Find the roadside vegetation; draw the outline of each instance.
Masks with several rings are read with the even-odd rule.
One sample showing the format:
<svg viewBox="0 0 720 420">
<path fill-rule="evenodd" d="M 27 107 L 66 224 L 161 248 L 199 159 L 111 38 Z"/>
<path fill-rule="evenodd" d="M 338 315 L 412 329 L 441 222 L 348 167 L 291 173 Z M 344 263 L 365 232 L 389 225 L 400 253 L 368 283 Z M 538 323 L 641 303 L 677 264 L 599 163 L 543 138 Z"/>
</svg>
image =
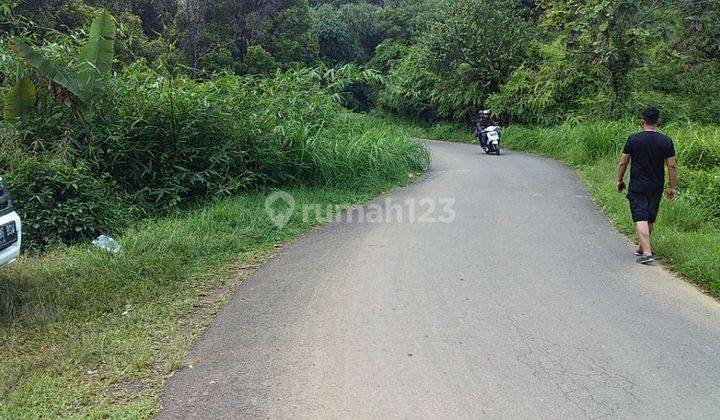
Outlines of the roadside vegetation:
<svg viewBox="0 0 720 420">
<path fill-rule="evenodd" d="M 264 198 L 273 189 L 289 190 L 298 204 L 354 204 L 414 179 L 429 163 L 424 144 L 412 140 L 399 128 L 351 111 L 354 86 L 368 86 L 380 80 L 378 74 L 350 63 L 332 68 L 310 57 L 311 65 L 303 66 L 305 48 L 294 43 L 296 34 L 283 34 L 284 39 L 266 38 L 282 53 L 272 57 L 261 47 L 249 49 L 237 67 L 189 69 L 188 64 L 205 62 L 192 48 L 177 54 L 166 41 L 136 31 L 137 17 L 80 7 L 74 21 L 67 14 L 83 2 L 75 2 L 62 9 L 36 9 L 17 1 L 12 9 L 0 8 L 4 30 L 0 36 L 0 80 L 4 122 L 0 122 L 0 169 L 23 222 L 24 257 L 0 271 L 0 418 L 76 416 L 105 417 L 153 417 L 163 379 L 179 365 L 188 347 L 236 283 L 277 246 L 323 221 L 292 219 L 282 231 L 273 226 L 265 211 Z M 114 256 L 92 246 L 89 241 L 102 232 L 119 240 L 124 251 Z M 283 25 L 276 11 L 264 16 L 270 24 Z M 154 58 L 143 55 L 146 47 L 163 53 Z M 290 4 L 288 14 L 307 15 Z M 56 26 L 57 18 L 76 27 Z"/>
<path fill-rule="evenodd" d="M 177 367 L 193 337 L 225 295 L 214 296 L 216 289 L 233 280 L 239 267 L 250 267 L 277 245 L 322 222 L 293 220 L 282 231 L 274 227 L 264 209 L 267 188 L 290 189 L 299 204 L 354 204 L 413 179 L 429 162 L 424 145 L 408 138 L 400 128 L 375 124 L 371 119 L 343 110 L 326 73 L 308 70 L 287 71 L 265 79 L 221 75 L 211 80 L 198 82 L 185 78 L 164 79 L 147 70 L 113 80 L 114 97 L 101 124 L 79 124 L 69 115 L 66 127 L 32 118 L 33 126 L 4 126 L 6 180 L 28 227 L 26 247 L 32 253 L 0 272 L 0 417 L 65 416 L 153 416 L 163 378 Z M 90 246 L 89 237 L 104 232 L 114 233 L 124 250 L 116 256 Z M 62 142 L 51 133 L 68 136 Z"/>
<path fill-rule="evenodd" d="M 294 220 L 280 232 L 265 218 L 263 196 L 272 189 L 290 189 L 300 203 L 356 203 L 413 179 L 428 166 L 427 151 L 415 138 L 473 142 L 469 126 L 478 109 L 492 108 L 505 127 L 506 146 L 563 160 L 578 169 L 597 202 L 621 231 L 629 233 L 624 198 L 613 189 L 614 162 L 643 105 L 661 106 L 668 133 L 676 139 L 680 169 L 679 201 L 665 208 L 656 235 L 657 253 L 680 273 L 720 297 L 720 201 L 720 43 L 720 3 L 679 0 L 398 0 L 140 1 L 58 0 L 47 2 L 12 0 L 0 5 L 0 172 L 23 221 L 23 258 L 0 272 L 0 417 L 108 416 L 149 417 L 156 412 L 161 380 L 177 366 L 191 341 L 245 270 L 282 243 L 319 223 Z M 102 232 L 118 238 L 125 251 L 111 256 L 88 244 Z"/>
<path fill-rule="evenodd" d="M 359 187 L 369 182 L 403 179 L 408 172 L 423 170 L 426 157 L 421 145 L 391 136 L 362 116 L 343 110 L 336 89 L 362 76 L 349 66 L 339 70 L 315 69 L 288 70 L 266 78 L 221 74 L 209 80 L 196 81 L 184 76 L 165 77 L 138 64 L 107 83 L 107 95 L 94 106 L 94 118 L 80 117 L 55 108 L 50 119 L 44 112 L 29 116 L 14 124 L 1 127 L 0 138 L 4 151 L 1 159 L 5 178 L 16 202 L 27 204 L 18 207 L 26 220 L 36 221 L 24 231 L 26 247 L 35 249 L 87 239 L 102 233 L 117 232 L 139 217 L 171 214 L 208 199 L 226 197 L 260 188 L 291 185 Z"/>
</svg>

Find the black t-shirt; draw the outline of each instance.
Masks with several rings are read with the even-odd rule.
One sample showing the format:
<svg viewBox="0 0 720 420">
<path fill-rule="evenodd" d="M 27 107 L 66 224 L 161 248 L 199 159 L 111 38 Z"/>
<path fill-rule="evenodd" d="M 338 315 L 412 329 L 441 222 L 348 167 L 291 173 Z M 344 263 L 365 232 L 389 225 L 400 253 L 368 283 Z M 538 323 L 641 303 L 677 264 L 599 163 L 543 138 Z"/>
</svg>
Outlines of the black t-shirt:
<svg viewBox="0 0 720 420">
<path fill-rule="evenodd" d="M 673 143 L 669 137 L 654 131 L 643 131 L 628 138 L 625 146 L 622 152 L 631 156 L 631 170 L 629 188 L 630 192 L 645 194 L 662 194 L 664 186 L 665 168 L 666 159 L 675 156 L 675 151 Z"/>
<path fill-rule="evenodd" d="M 480 118 L 477 123 L 478 127 L 483 129 L 492 126 L 497 126 L 497 123 L 493 120 L 489 118 Z"/>
</svg>

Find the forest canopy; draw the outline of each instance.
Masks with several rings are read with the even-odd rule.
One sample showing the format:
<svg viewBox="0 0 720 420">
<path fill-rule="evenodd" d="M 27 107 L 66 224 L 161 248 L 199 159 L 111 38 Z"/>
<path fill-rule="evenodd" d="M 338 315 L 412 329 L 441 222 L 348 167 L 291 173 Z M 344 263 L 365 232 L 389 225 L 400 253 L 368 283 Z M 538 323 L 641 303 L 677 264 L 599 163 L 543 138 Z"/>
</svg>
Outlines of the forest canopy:
<svg viewBox="0 0 720 420">
<path fill-rule="evenodd" d="M 720 7 L 717 2 L 693 0 L 574 0 L 570 1 L 488 0 L 266 0 L 185 0 L 13 0 L 0 9 L 2 38 L 21 34 L 39 43 L 48 40 L 71 46 L 100 7 L 106 9 L 118 20 L 117 70 L 141 59 L 154 69 L 182 72 L 201 79 L 226 70 L 238 74 L 261 74 L 305 66 L 339 66 L 350 63 L 374 69 L 387 77 L 381 89 L 363 93 L 367 100 L 394 112 L 427 119 L 461 119 L 490 104 L 507 119 L 525 123 L 553 123 L 572 115 L 623 117 L 650 99 L 679 116 L 702 121 L 718 119 L 718 102 L 707 97 L 720 93 L 718 62 L 720 55 Z"/>
</svg>

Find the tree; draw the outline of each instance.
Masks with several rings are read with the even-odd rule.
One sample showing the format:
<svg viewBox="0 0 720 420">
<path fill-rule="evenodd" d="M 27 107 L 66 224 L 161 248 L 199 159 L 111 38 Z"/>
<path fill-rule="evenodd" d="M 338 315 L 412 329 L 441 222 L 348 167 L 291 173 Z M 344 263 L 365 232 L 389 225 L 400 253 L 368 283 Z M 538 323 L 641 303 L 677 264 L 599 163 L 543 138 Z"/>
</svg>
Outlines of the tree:
<svg viewBox="0 0 720 420">
<path fill-rule="evenodd" d="M 427 115 L 435 115 L 447 118 L 462 119 L 483 106 L 488 95 L 497 91 L 513 70 L 521 64 L 526 54 L 526 48 L 532 38 L 531 26 L 523 19 L 519 9 L 520 2 L 513 0 L 456 0 L 454 7 L 444 9 L 438 19 L 419 40 L 408 56 L 391 70 L 388 92 L 392 92 L 396 109 L 404 107 L 396 105 L 406 97 L 412 104 L 410 108 Z"/>
<path fill-rule="evenodd" d="M 319 54 L 322 61 L 330 66 L 334 66 L 338 64 L 354 62 L 358 57 L 360 47 L 355 39 L 350 35 L 347 23 L 340 18 L 338 10 L 327 4 L 314 8 L 312 12 L 316 35 L 319 43 Z"/>
<path fill-rule="evenodd" d="M 686 16 L 684 21 L 685 25 L 685 36 L 682 43 L 685 48 L 693 51 L 698 58 L 702 60 L 720 60 L 720 2 L 716 1 L 689 1 Z"/>
<path fill-rule="evenodd" d="M 453 2 L 450 0 L 389 0 L 381 11 L 382 15 L 383 29 L 386 38 L 407 44 L 411 44 L 425 33 L 431 25 L 439 20 L 443 10 L 453 7 Z"/>
<path fill-rule="evenodd" d="M 179 15 L 182 45 L 193 68 L 210 67 L 203 70 L 217 70 L 221 68 L 231 68 L 234 64 L 242 62 L 249 46 L 258 45 L 270 53 L 280 66 L 288 68 L 296 64 L 311 64 L 317 61 L 318 53 L 318 42 L 313 27 L 307 0 L 187 0 L 184 8 Z"/>
<path fill-rule="evenodd" d="M 409 47 L 395 40 L 386 40 L 376 47 L 375 53 L 371 60 L 367 63 L 367 67 L 375 70 L 383 74 L 388 74 L 395 64 L 406 56 Z"/>
<path fill-rule="evenodd" d="M 628 75 L 640 60 L 649 40 L 658 34 L 653 24 L 662 17 L 666 7 L 671 4 L 672 0 L 546 0 L 542 4 L 546 11 L 543 19 L 546 26 L 559 29 L 565 37 L 568 51 L 578 63 L 604 80 L 609 89 L 617 99 L 623 99 L 628 93 Z"/>
<path fill-rule="evenodd" d="M 255 32 L 256 41 L 261 45 L 265 46 L 278 62 L 288 67 L 298 64 L 312 64 L 317 61 L 319 48 L 317 38 L 315 34 L 310 13 L 308 0 L 286 0 L 283 5 L 275 15 L 271 16 L 269 30 L 267 26 L 260 26 L 261 30 Z"/>
<path fill-rule="evenodd" d="M 417 45 L 409 48 L 408 52 L 402 59 L 391 64 L 391 69 L 384 88 L 379 96 L 378 102 L 382 107 L 406 116 L 431 120 L 438 116 L 431 97 L 436 81 L 436 77 L 425 64 L 425 56 L 426 50 Z"/>
<path fill-rule="evenodd" d="M 309 5 L 307 0 L 242 0 L 234 3 L 235 41 L 243 56 L 248 45 L 261 45 L 282 65 L 286 67 L 299 63 L 311 64 L 317 60 L 318 54 L 318 44 L 311 18 Z"/>
<path fill-rule="evenodd" d="M 186 55 L 190 62 L 191 66 L 196 73 L 200 62 L 210 48 L 202 42 L 202 35 L 205 30 L 205 17 L 207 5 L 207 0 L 186 0 L 181 14 L 178 20 L 183 30 L 182 45 Z"/>
<path fill-rule="evenodd" d="M 242 65 L 241 72 L 245 74 L 258 75 L 267 74 L 272 72 L 277 68 L 277 64 L 275 60 L 262 46 L 256 45 L 248 47 Z"/>
<path fill-rule="evenodd" d="M 130 13 L 138 17 L 141 21 L 144 34 L 151 39 L 157 38 L 166 32 L 168 28 L 174 24 L 174 18 L 178 11 L 178 6 L 186 3 L 173 0 L 83 0 L 89 5 L 96 8 L 103 8 L 119 18 L 124 13 Z"/>
<path fill-rule="evenodd" d="M 365 62 L 372 58 L 376 48 L 385 39 L 385 33 L 382 20 L 381 8 L 375 5 L 367 3 L 351 3 L 343 6 L 338 9 L 338 14 L 347 27 L 349 35 L 360 48 L 358 57 L 361 61 Z"/>
</svg>

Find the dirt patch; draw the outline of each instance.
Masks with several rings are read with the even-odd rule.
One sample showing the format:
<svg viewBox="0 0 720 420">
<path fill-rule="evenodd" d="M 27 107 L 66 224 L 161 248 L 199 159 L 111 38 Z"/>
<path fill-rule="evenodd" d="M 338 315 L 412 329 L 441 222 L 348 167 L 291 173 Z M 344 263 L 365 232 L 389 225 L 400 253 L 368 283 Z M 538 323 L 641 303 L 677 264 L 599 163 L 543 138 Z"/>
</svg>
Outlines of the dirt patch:
<svg viewBox="0 0 720 420">
<path fill-rule="evenodd" d="M 236 287 L 244 281 L 258 266 L 260 262 L 253 262 L 252 264 L 232 269 L 225 280 L 221 282 L 214 287 L 198 295 L 198 300 L 194 311 L 187 316 L 181 323 L 180 328 L 183 335 L 191 335 L 195 333 L 198 328 L 206 326 L 218 311 L 221 303 L 225 303 Z"/>
<path fill-rule="evenodd" d="M 147 390 L 147 385 L 141 382 L 132 382 L 130 383 L 122 384 L 107 389 L 105 392 L 107 395 L 114 396 L 131 395 L 143 393 Z"/>
</svg>

